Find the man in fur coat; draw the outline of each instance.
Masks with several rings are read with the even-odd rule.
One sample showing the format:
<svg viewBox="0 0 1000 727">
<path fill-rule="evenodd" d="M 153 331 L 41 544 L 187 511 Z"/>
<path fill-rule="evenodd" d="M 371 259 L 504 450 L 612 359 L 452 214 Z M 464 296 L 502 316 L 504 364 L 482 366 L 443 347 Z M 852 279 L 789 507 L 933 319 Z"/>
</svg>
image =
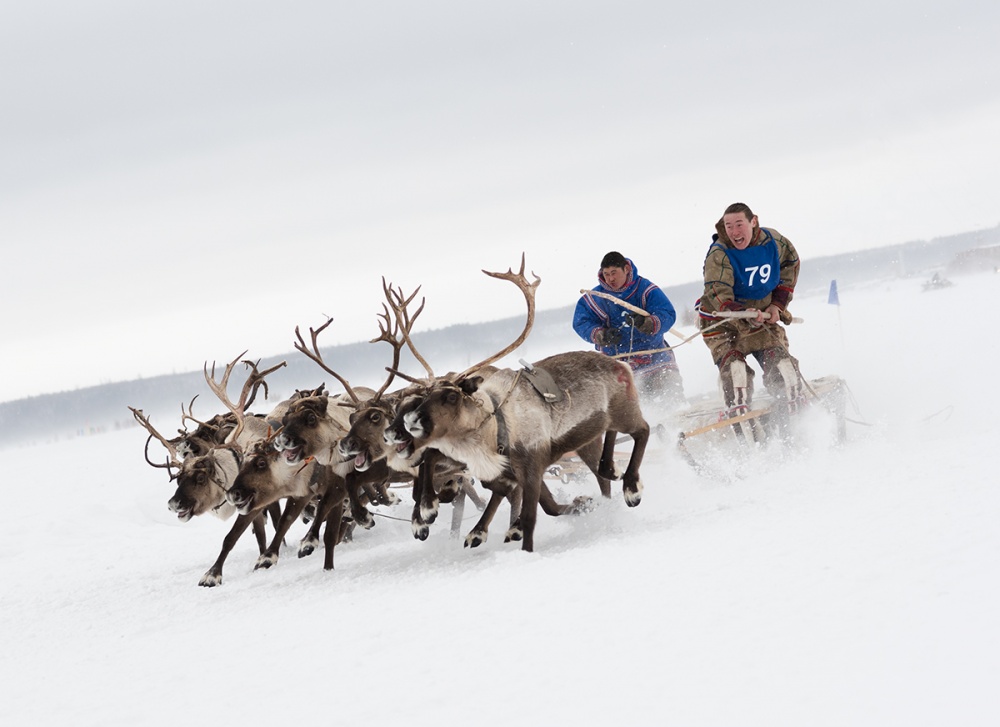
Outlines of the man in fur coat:
<svg viewBox="0 0 1000 727">
<path fill-rule="evenodd" d="M 800 394 L 798 361 L 789 354 L 787 334 L 779 322 L 791 322 L 787 308 L 792 299 L 800 268 L 798 255 L 791 242 L 774 229 L 760 227 L 758 219 L 745 203 L 735 203 L 728 207 L 719 221 L 704 264 L 704 292 L 698 303 L 699 324 L 704 333 L 703 338 L 720 372 L 721 385 L 727 406 L 733 408 L 733 414 L 744 413 L 752 404 L 754 371 L 747 363 L 746 356 L 753 356 L 762 368 L 764 386 L 774 396 L 789 402 Z M 729 311 L 748 311 L 757 315 L 747 318 L 722 319 L 712 314 Z"/>
</svg>

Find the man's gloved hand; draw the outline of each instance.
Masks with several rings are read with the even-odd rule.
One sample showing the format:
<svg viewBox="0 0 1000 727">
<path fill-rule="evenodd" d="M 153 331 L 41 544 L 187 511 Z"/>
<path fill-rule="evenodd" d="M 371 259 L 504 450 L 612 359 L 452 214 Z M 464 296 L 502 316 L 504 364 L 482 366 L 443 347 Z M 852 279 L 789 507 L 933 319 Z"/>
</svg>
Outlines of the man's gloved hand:
<svg viewBox="0 0 1000 727">
<path fill-rule="evenodd" d="M 643 333 L 648 335 L 652 333 L 654 329 L 654 323 L 651 317 L 633 312 L 625 312 L 625 318 L 628 324 Z"/>
<path fill-rule="evenodd" d="M 621 340 L 621 333 L 619 329 L 615 328 L 603 328 L 598 330 L 595 336 L 595 343 L 601 346 L 616 346 Z"/>
</svg>

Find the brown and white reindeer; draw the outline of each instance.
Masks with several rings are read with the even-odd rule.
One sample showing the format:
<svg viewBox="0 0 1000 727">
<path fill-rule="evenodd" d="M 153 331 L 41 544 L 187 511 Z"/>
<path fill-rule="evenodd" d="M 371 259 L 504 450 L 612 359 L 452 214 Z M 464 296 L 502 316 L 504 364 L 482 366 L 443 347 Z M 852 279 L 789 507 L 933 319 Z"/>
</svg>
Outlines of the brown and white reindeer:
<svg viewBox="0 0 1000 727">
<path fill-rule="evenodd" d="M 342 457 L 353 459 L 355 468 L 360 471 L 384 460 L 393 474 L 413 479 L 413 496 L 414 504 L 411 521 L 414 537 L 423 541 L 429 536 L 429 526 L 436 519 L 439 503 L 453 503 L 452 533 L 458 532 L 466 498 L 470 499 L 482 511 L 485 504 L 476 492 L 463 464 L 450 460 L 435 450 L 426 448 L 416 453 L 411 451 L 404 453 L 386 443 L 384 432 L 396 415 L 397 407 L 415 387 L 411 386 L 386 394 L 386 390 L 396 375 L 402 347 L 408 343 L 420 362 L 433 375 L 426 363 L 412 345 L 410 334 L 417 318 L 423 310 L 425 301 L 421 300 L 419 308 L 411 316 L 410 305 L 419 291 L 419 287 L 408 296 L 382 279 L 383 289 L 386 300 L 380 322 L 381 336 L 373 341 L 387 341 L 393 346 L 393 363 L 387 369 L 390 375 L 374 396 L 358 404 L 357 410 L 350 415 L 350 430 L 340 441 L 338 447 Z"/>
<path fill-rule="evenodd" d="M 182 406 L 182 422 L 186 428 L 178 431 L 180 436 L 168 439 L 159 433 L 140 409 L 129 407 L 136 421 L 149 432 L 144 452 L 147 463 L 154 467 L 167 469 L 171 481 L 176 481 L 176 492 L 168 501 L 168 507 L 182 523 L 200 515 L 209 513 L 223 520 L 230 518 L 236 509 L 226 501 L 226 494 L 235 479 L 245 449 L 253 439 L 265 436 L 267 424 L 253 416 L 238 437 L 232 437 L 237 425 L 233 414 L 217 415 L 203 423 L 193 416 L 193 399 L 187 410 Z M 262 386 L 267 393 L 265 377 L 286 364 L 282 363 L 262 372 L 258 371 L 257 362 L 243 361 L 252 371 L 245 384 L 250 396 L 243 405 L 245 411 L 254 400 L 258 388 Z M 165 464 L 154 463 L 149 456 L 149 445 L 155 437 L 168 452 Z M 252 524 L 261 553 L 266 549 L 263 514 Z M 267 511 L 274 524 L 279 520 L 280 510 L 277 505 Z M 194 432 L 187 432 L 185 423 L 189 420 L 198 425 Z"/>
<path fill-rule="evenodd" d="M 351 516 L 355 522 L 365 528 L 374 527 L 374 519 L 365 504 L 394 504 L 399 499 L 386 488 L 393 477 L 384 462 L 370 466 L 356 467 L 354 458 L 341 455 L 338 445 L 341 438 L 348 433 L 350 426 L 350 413 L 371 397 L 381 395 L 391 379 L 377 392 L 365 387 L 354 388 L 346 379 L 326 364 L 319 349 L 318 337 L 332 322 L 332 317 L 318 329 L 310 328 L 311 348 L 306 343 L 300 331 L 296 327 L 297 349 L 337 379 L 346 391 L 343 395 L 331 396 L 325 394 L 305 397 L 291 403 L 283 418 L 281 431 L 274 441 L 274 445 L 291 465 L 313 459 L 332 468 L 347 484 Z M 382 336 L 371 341 L 390 340 L 388 331 L 383 327 Z M 320 502 L 320 516 L 331 504 Z M 402 481 L 397 475 L 394 481 Z"/>
<path fill-rule="evenodd" d="M 287 499 L 286 507 L 275 525 L 276 531 L 270 543 L 258 559 L 254 569 L 268 568 L 277 561 L 280 547 L 287 531 L 315 495 L 321 494 L 330 487 L 343 489 L 343 485 L 332 478 L 327 470 L 314 462 L 292 467 L 287 466 L 272 445 L 275 432 L 271 429 L 266 436 L 255 439 L 245 451 L 245 457 L 226 495 L 227 500 L 239 513 L 231 530 L 226 537 L 217 560 L 201 579 L 200 585 L 211 587 L 221 584 L 223 566 L 228 555 L 248 525 L 264 511 L 282 499 Z M 248 419 L 243 410 L 247 389 L 245 385 L 238 403 L 234 404 L 227 394 L 228 382 L 234 363 L 227 366 L 220 382 L 215 379 L 215 364 L 209 374 L 207 364 L 204 371 L 207 384 L 237 419 L 236 431 L 233 436 L 237 437 L 253 418 Z M 279 422 L 291 400 L 286 400 L 277 405 L 265 418 L 270 423 Z M 340 517 L 332 529 L 328 527 L 328 537 L 339 538 Z M 332 545 L 327 553 L 328 567 L 332 568 Z"/>
<path fill-rule="evenodd" d="M 564 455 L 575 450 L 602 478 L 615 479 L 613 452 L 617 432 L 627 433 L 634 441 L 630 460 L 622 479 L 626 505 L 637 506 L 641 500 L 642 483 L 638 472 L 649 436 L 649 426 L 644 420 L 630 367 L 595 351 L 576 351 L 553 355 L 520 370 L 499 369 L 485 379 L 477 372 L 511 352 L 525 340 L 534 320 L 534 295 L 540 278 L 529 284 L 524 275 L 524 257 L 518 274 L 485 272 L 488 276 L 513 282 L 523 292 L 528 308 L 527 324 L 516 342 L 456 376 L 437 377 L 423 392 L 415 406 L 401 414 L 399 423 L 413 439 L 414 446 L 433 446 L 452 459 L 465 463 L 472 475 L 483 482 L 512 481 L 522 492 L 520 524 L 523 535 L 522 550 L 533 551 L 537 510 L 544 487 L 543 477 L 547 468 Z M 600 449 L 600 459 L 593 463 L 595 449 Z"/>
</svg>

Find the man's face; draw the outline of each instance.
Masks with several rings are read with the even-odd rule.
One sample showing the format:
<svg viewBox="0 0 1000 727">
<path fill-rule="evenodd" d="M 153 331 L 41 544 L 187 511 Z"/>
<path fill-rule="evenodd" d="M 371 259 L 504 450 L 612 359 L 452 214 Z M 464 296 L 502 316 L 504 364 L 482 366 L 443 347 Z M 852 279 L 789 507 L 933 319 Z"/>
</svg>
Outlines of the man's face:
<svg viewBox="0 0 1000 727">
<path fill-rule="evenodd" d="M 628 265 L 624 268 L 614 267 L 606 267 L 601 270 L 604 280 L 610 288 L 617 290 L 622 288 L 626 283 L 628 275 Z"/>
<path fill-rule="evenodd" d="M 744 213 L 740 212 L 724 214 L 723 220 L 726 233 L 736 249 L 743 250 L 749 245 L 752 240 L 754 228 L 757 220 L 756 216 L 749 220 Z"/>
</svg>

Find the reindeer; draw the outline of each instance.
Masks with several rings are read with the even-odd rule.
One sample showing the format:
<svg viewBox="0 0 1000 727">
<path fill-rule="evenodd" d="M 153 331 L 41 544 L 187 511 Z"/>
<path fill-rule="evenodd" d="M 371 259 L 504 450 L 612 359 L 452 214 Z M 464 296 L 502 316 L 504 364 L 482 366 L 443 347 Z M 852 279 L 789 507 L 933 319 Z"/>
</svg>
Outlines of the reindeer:
<svg viewBox="0 0 1000 727">
<path fill-rule="evenodd" d="M 452 459 L 465 463 L 471 474 L 485 483 L 512 480 L 523 495 L 520 517 L 523 550 L 533 551 L 537 510 L 544 488 L 543 473 L 556 460 L 574 450 L 591 460 L 597 443 L 604 440 L 595 474 L 609 480 L 618 478 L 612 458 L 617 432 L 627 433 L 634 441 L 631 457 L 623 478 L 624 501 L 632 508 L 641 502 L 642 484 L 638 473 L 649 435 L 649 427 L 642 414 L 630 367 L 595 351 L 577 351 L 553 355 L 521 370 L 499 369 L 487 378 L 475 374 L 512 351 L 524 341 L 534 321 L 534 295 L 540 279 L 527 283 L 523 255 L 519 274 L 485 272 L 488 276 L 513 282 L 524 295 L 528 308 L 527 325 L 514 343 L 456 376 L 437 377 L 425 388 L 416 405 L 401 415 L 399 423 L 413 439 L 414 447 L 433 446 Z M 549 387 L 534 385 L 538 379 L 552 379 Z"/>
<path fill-rule="evenodd" d="M 383 306 L 380 340 L 386 340 L 393 345 L 393 364 L 387 368 L 391 376 L 377 393 L 350 416 L 351 428 L 347 436 L 341 439 L 339 447 L 342 456 L 355 458 L 355 467 L 359 469 L 384 458 L 392 472 L 409 473 L 413 478 L 413 496 L 414 504 L 411 521 L 414 537 L 424 541 L 429 535 L 429 526 L 437 517 L 439 503 L 454 503 L 452 531 L 458 533 L 466 498 L 471 499 L 480 511 L 485 507 L 463 465 L 430 448 L 402 454 L 394 447 L 389 447 L 385 439 L 386 426 L 394 419 L 398 404 L 406 401 L 414 389 L 412 385 L 387 395 L 381 396 L 395 375 L 409 379 L 397 371 L 402 346 L 407 344 L 432 377 L 430 368 L 413 345 L 410 333 L 425 304 L 424 298 L 415 313 L 410 314 L 410 305 L 419 291 L 419 286 L 409 297 L 382 279 L 386 302 Z M 390 319 L 390 307 L 396 320 L 394 326 Z"/>
<path fill-rule="evenodd" d="M 291 403 L 282 420 L 282 430 L 274 442 L 275 448 L 282 451 L 287 461 L 292 464 L 314 458 L 323 465 L 330 466 L 347 481 L 351 515 L 356 523 L 367 529 L 374 526 L 374 520 L 365 506 L 366 501 L 377 504 L 395 504 L 399 499 L 385 488 L 391 477 L 385 464 L 373 469 L 367 467 L 355 468 L 353 457 L 343 457 L 338 450 L 339 439 L 349 431 L 350 409 L 360 406 L 363 399 L 381 395 L 388 383 L 379 392 L 363 387 L 356 389 L 343 377 L 326 364 L 319 349 L 318 337 L 334 320 L 330 318 L 318 329 L 310 328 L 311 348 L 307 346 L 299 328 L 295 329 L 297 340 L 295 347 L 338 380 L 345 389 L 345 395 L 334 397 L 326 395 L 308 396 Z M 373 341 L 390 340 L 388 329 L 383 329 L 381 336 Z"/>
<path fill-rule="evenodd" d="M 346 494 L 343 484 L 325 467 L 313 460 L 293 467 L 287 466 L 280 452 L 272 446 L 277 432 L 269 428 L 267 435 L 256 439 L 246 451 L 246 455 L 226 495 L 227 502 L 239 513 L 231 530 L 225 538 L 218 558 L 201 579 L 199 585 L 211 587 L 221 584 L 223 566 L 227 556 L 248 526 L 264 511 L 282 499 L 287 498 L 287 505 L 275 525 L 276 531 L 269 545 L 262 552 L 253 569 L 267 568 L 277 562 L 280 546 L 289 528 L 316 495 L 328 495 L 331 490 Z M 249 423 L 244 411 L 249 386 L 245 384 L 239 400 L 235 405 L 228 396 L 227 389 L 234 362 L 228 364 L 220 382 L 215 379 L 215 363 L 209 375 L 207 363 L 204 370 L 206 381 L 211 389 L 237 419 L 237 425 L 233 437 L 237 438 Z M 326 540 L 328 544 L 325 566 L 332 570 L 333 547 L 341 535 L 341 520 L 339 516 L 327 523 Z M 267 422 L 279 423 L 291 400 L 280 402 L 267 416 Z"/>
<path fill-rule="evenodd" d="M 436 518 L 438 501 L 451 502 L 459 495 L 468 496 L 481 508 L 482 503 L 465 474 L 463 466 L 445 458 L 435 451 L 408 458 L 388 457 L 381 443 L 384 424 L 394 417 L 394 405 L 407 391 L 384 394 L 396 375 L 401 351 L 416 319 L 423 310 L 424 302 L 411 317 L 408 307 L 420 289 L 407 296 L 382 279 L 386 302 L 380 315 L 380 336 L 370 342 L 387 341 L 393 348 L 393 360 L 388 376 L 377 392 L 355 390 L 346 379 L 328 366 L 319 352 L 317 337 L 331 321 L 316 331 L 311 329 L 312 347 L 310 351 L 297 328 L 298 349 L 341 382 L 356 411 L 349 414 L 332 406 L 332 402 L 319 398 L 293 403 L 285 417 L 279 446 L 299 451 L 301 457 L 315 456 L 322 461 L 340 461 L 357 473 L 371 473 L 373 467 L 383 474 L 388 466 L 387 481 L 413 481 L 414 512 L 411 519 L 415 537 L 426 540 L 430 524 Z M 463 500 L 456 501 L 455 519 L 460 517 Z M 390 316 L 389 305 L 395 311 L 395 325 Z M 376 479 L 369 474 L 369 481 L 376 485 Z M 385 488 L 375 488 L 377 493 L 383 493 Z"/>
<path fill-rule="evenodd" d="M 487 540 L 489 526 L 501 503 L 506 499 L 510 504 L 510 524 L 505 536 L 505 542 L 520 540 L 523 534 L 519 522 L 521 506 L 521 491 L 516 482 L 509 477 L 500 477 L 494 480 L 481 481 L 482 486 L 492 493 L 480 519 L 466 536 L 464 546 L 477 547 Z M 429 383 L 412 389 L 398 405 L 395 418 L 384 427 L 383 439 L 390 452 L 390 462 L 395 458 L 404 461 L 421 458 L 424 452 L 439 452 L 425 446 L 417 447 L 412 436 L 406 429 L 404 423 L 409 414 L 417 410 L 424 401 Z M 545 513 L 551 516 L 580 513 L 592 509 L 592 498 L 584 496 L 577 497 L 570 504 L 562 504 L 556 501 L 547 485 L 542 482 L 539 503 Z M 610 481 L 597 470 L 603 441 L 599 438 L 578 449 L 578 453 L 597 478 L 601 492 L 606 497 L 610 497 Z M 491 367 L 484 367 L 480 373 L 496 370 Z M 447 463 L 454 461 L 446 458 Z"/>
<path fill-rule="evenodd" d="M 225 521 L 236 511 L 226 500 L 226 494 L 234 479 L 243 458 L 243 450 L 255 436 L 263 436 L 266 425 L 255 417 L 251 418 L 239 438 L 231 437 L 235 430 L 235 418 L 231 414 L 214 416 L 206 422 L 201 422 L 193 416 L 194 397 L 186 412 L 182 404 L 182 425 L 189 420 L 199 425 L 195 431 L 178 430 L 180 436 L 168 439 L 159 433 L 140 409 L 129 407 L 136 421 L 149 432 L 144 452 L 147 463 L 154 467 L 167 469 L 170 479 L 178 483 L 175 492 L 168 502 L 168 507 L 182 523 L 208 512 Z M 245 401 L 244 408 L 250 407 L 260 386 L 267 392 L 265 377 L 285 364 L 284 362 L 263 372 L 257 370 L 257 363 L 244 361 L 252 371 L 246 385 L 250 398 Z M 167 451 L 168 456 L 165 464 L 154 463 L 149 456 L 149 445 L 155 437 Z M 253 529 L 261 553 L 266 547 L 263 515 L 253 522 Z M 279 520 L 280 510 L 277 505 L 267 511 L 275 524 Z"/>
<path fill-rule="evenodd" d="M 453 530 L 458 529 L 462 510 L 463 498 L 470 498 L 481 511 L 485 505 L 473 487 L 464 465 L 446 457 L 436 450 L 427 447 L 417 451 L 400 452 L 396 447 L 390 447 L 385 437 L 386 430 L 396 416 L 397 407 L 408 400 L 409 388 L 386 396 L 371 399 L 350 416 L 350 430 L 339 442 L 338 449 L 342 457 L 352 459 L 357 470 L 361 471 L 384 461 L 391 472 L 410 476 L 413 480 L 413 493 L 414 505 L 411 517 L 411 525 L 415 539 L 426 540 L 429 535 L 429 527 L 436 519 L 439 503 L 455 503 L 456 509 L 453 518 Z"/>
</svg>

